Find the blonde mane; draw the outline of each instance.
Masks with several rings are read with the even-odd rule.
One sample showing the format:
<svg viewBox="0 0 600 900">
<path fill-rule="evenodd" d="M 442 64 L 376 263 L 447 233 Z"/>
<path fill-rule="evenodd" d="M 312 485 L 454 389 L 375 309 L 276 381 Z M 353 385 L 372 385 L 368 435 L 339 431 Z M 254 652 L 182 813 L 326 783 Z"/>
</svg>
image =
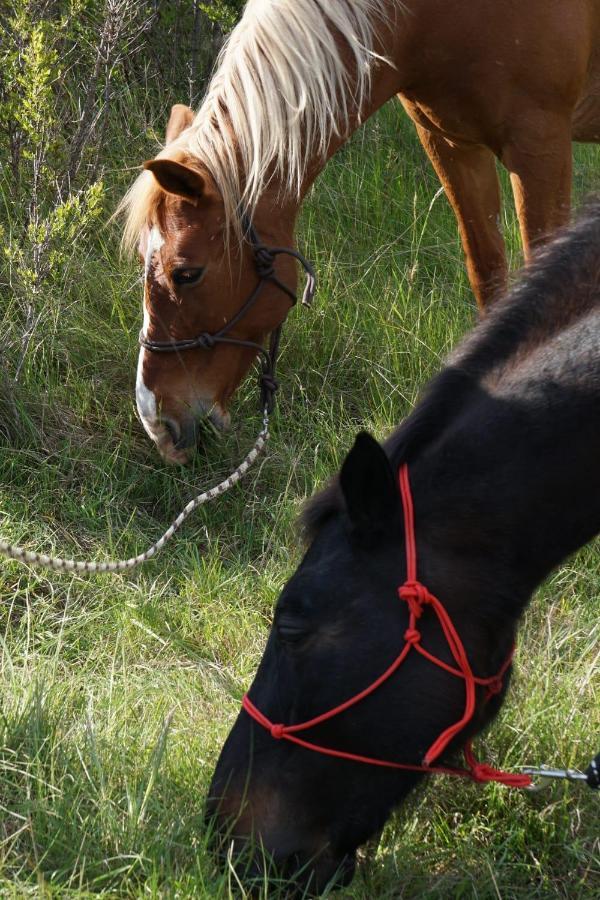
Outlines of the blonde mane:
<svg viewBox="0 0 600 900">
<path fill-rule="evenodd" d="M 226 219 L 236 225 L 241 207 L 251 215 L 260 195 L 271 180 L 275 178 L 283 193 L 299 195 L 309 161 L 325 157 L 331 137 L 347 134 L 369 95 L 373 63 L 380 58 L 373 49 L 375 22 L 384 16 L 390 0 L 272 0 L 249 0 L 241 19 L 223 47 L 205 98 L 192 124 L 161 155 L 181 154 L 209 169 L 223 197 Z M 148 222 L 162 194 L 150 172 L 142 173 L 119 206 L 126 214 L 124 244 L 134 246 L 144 224 Z"/>
</svg>

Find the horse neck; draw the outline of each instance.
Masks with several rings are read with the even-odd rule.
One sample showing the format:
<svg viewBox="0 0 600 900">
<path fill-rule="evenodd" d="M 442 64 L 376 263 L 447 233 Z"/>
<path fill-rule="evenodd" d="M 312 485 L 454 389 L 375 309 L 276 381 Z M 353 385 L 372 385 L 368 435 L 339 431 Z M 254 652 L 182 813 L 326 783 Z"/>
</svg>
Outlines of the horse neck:
<svg viewBox="0 0 600 900">
<path fill-rule="evenodd" d="M 377 30 L 374 52 L 381 58 L 374 61 L 369 94 L 360 111 L 351 118 L 348 129 L 342 133 L 331 135 L 325 155 L 314 155 L 307 161 L 305 177 L 300 192 L 300 198 L 303 199 L 305 195 L 332 156 L 345 144 L 359 127 L 400 90 L 401 82 L 399 72 L 394 62 L 398 55 L 398 29 L 397 18 L 400 14 L 398 0 L 390 0 L 384 20 Z M 347 67 L 352 76 L 348 79 L 348 90 L 351 95 L 356 85 L 352 75 L 352 66 L 350 62 Z M 340 52 L 344 53 L 343 46 Z"/>
<path fill-rule="evenodd" d="M 200 111 L 206 113 L 206 123 L 218 122 L 216 136 L 212 135 L 210 144 L 223 145 L 219 158 L 224 157 L 223 191 L 226 197 L 241 195 L 248 201 L 256 219 L 269 224 L 274 214 L 283 227 L 291 230 L 304 196 L 329 159 L 350 137 L 359 126 L 400 89 L 400 73 L 394 62 L 399 58 L 399 35 L 404 33 L 405 20 L 399 0 L 387 0 L 381 17 L 374 23 L 372 49 L 373 57 L 365 57 L 360 65 L 369 65 L 369 81 L 365 84 L 350 45 L 324 14 L 322 27 L 331 29 L 345 73 L 337 102 L 328 89 L 328 79 L 311 86 L 313 91 L 322 92 L 311 98 L 315 109 L 301 95 L 293 102 L 309 104 L 303 127 L 294 116 L 286 119 L 291 107 L 283 107 L 287 112 L 269 117 L 269 110 L 259 98 L 255 105 L 260 117 L 252 132 L 237 129 L 225 95 L 237 79 L 230 72 L 215 79 L 216 87 Z M 284 74 L 272 74 L 275 85 L 278 78 L 284 78 L 280 90 L 286 95 Z M 293 80 L 302 82 L 302 75 L 297 71 Z M 272 117 L 274 124 L 273 132 L 268 131 Z M 228 171 L 231 164 L 235 170 L 234 176 Z M 377 8 L 374 4 L 372 15 L 376 16 Z M 294 27 L 292 18 L 288 28 Z M 287 127 L 287 135 L 280 133 Z M 211 168 L 209 157 L 205 162 Z"/>
<path fill-rule="evenodd" d="M 348 128 L 344 133 L 331 135 L 325 155 L 317 154 L 310 156 L 306 164 L 305 172 L 301 187 L 297 195 L 288 191 L 285 178 L 273 171 L 267 179 L 268 187 L 263 193 L 260 203 L 260 214 L 268 221 L 275 219 L 288 223 L 291 235 L 302 203 L 311 186 L 333 156 L 351 137 L 357 129 L 386 102 L 399 91 L 397 71 L 383 62 L 375 66 L 368 100 L 363 105 L 361 112 L 351 119 Z"/>
<path fill-rule="evenodd" d="M 600 447 L 600 425 L 596 391 L 552 386 L 553 398 L 498 398 L 477 388 L 462 417 L 410 465 L 417 512 L 418 541 L 425 549 L 423 556 L 428 587 L 453 594 L 458 604 L 476 604 L 480 613 L 517 620 L 535 588 L 562 560 L 592 538 L 600 529 L 600 468 L 597 464 Z"/>
<path fill-rule="evenodd" d="M 362 114 L 351 121 L 349 129 L 344 135 L 332 135 L 325 157 L 319 156 L 312 157 L 307 165 L 306 173 L 300 193 L 301 201 L 316 179 L 336 152 L 346 143 L 358 128 L 386 102 L 397 93 L 397 88 L 388 83 L 392 80 L 386 72 L 386 77 L 382 77 L 378 84 L 373 86 L 369 101 L 363 108 Z"/>
</svg>

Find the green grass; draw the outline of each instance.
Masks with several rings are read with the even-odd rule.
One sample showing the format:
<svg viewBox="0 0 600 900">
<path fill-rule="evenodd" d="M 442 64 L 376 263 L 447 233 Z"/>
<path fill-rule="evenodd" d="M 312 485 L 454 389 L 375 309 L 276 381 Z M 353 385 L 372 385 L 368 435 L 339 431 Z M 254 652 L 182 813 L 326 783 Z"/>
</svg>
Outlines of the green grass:
<svg viewBox="0 0 600 900">
<path fill-rule="evenodd" d="M 294 524 L 301 503 L 336 470 L 360 427 L 382 438 L 402 419 L 448 351 L 476 320 L 453 217 L 411 128 L 397 107 L 384 109 L 333 161 L 318 182 L 304 209 L 298 242 L 318 267 L 319 291 L 313 312 L 294 311 L 286 327 L 280 369 L 282 385 L 269 454 L 239 488 L 195 514 L 165 551 L 137 575 L 82 577 L 27 570 L 13 562 L 0 562 L 0 896 L 5 897 L 228 897 L 236 884 L 233 872 L 220 873 L 207 850 L 201 809 L 216 758 L 262 653 L 273 604 L 302 552 Z M 0 532 L 33 548 L 98 557 L 136 553 L 154 540 L 189 497 L 227 473 L 249 447 L 258 428 L 255 382 L 249 379 L 235 405 L 233 434 L 207 438 L 204 451 L 188 470 L 165 468 L 134 418 L 133 391 L 141 287 L 134 265 L 118 260 L 116 231 L 110 226 L 75 256 L 51 298 L 18 387 L 6 375 L 0 386 Z M 599 799 L 584 788 L 558 785 L 536 795 L 438 780 L 394 816 L 345 897 L 593 898 L 600 893 Z M 507 767 L 530 763 L 586 765 L 600 734 L 599 674 L 600 547 L 584 548 L 536 594 L 521 631 L 515 678 L 501 718 L 479 746 L 482 758 Z M 595 185 L 600 167 L 598 149 L 576 149 L 575 184 L 577 201 Z M 512 208 L 506 209 L 504 225 L 514 266 L 521 258 Z M 9 297 L 3 307 L 4 327 L 17 327 Z M 115 198 L 125 181 L 113 170 L 111 186 Z M 131 161 L 132 150 L 123 137 L 122 158 Z M 139 144 L 140 160 L 153 148 Z"/>
</svg>

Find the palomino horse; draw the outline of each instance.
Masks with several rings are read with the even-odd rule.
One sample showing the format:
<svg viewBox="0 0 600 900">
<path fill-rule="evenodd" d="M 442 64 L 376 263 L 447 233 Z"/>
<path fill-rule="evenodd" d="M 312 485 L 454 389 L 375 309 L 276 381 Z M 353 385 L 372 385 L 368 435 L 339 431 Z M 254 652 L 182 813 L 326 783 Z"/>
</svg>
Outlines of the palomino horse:
<svg viewBox="0 0 600 900">
<path fill-rule="evenodd" d="M 165 149 L 149 163 L 122 203 L 127 215 L 125 243 L 137 244 L 145 264 L 144 328 L 138 368 L 137 401 L 143 424 L 167 461 L 185 461 L 194 445 L 198 420 L 208 414 L 220 426 L 228 422 L 227 404 L 268 335 L 274 333 L 286 317 L 296 285 L 295 264 L 290 256 L 267 257 L 266 272 L 275 272 L 279 280 L 263 279 L 259 301 L 243 307 L 257 286 L 256 248 L 244 240 L 243 215 L 266 245 L 289 248 L 301 199 L 329 158 L 361 122 L 395 94 L 400 97 L 439 176 L 457 216 L 472 287 L 481 307 L 506 284 L 506 259 L 499 224 L 500 198 L 495 159 L 510 171 L 526 256 L 532 245 L 567 220 L 570 201 L 572 139 L 596 141 L 600 136 L 600 0 L 480 0 L 476 3 L 450 4 L 440 0 L 249 0 L 242 19 L 231 34 L 198 115 L 182 105 L 174 107 L 167 129 Z"/>
<path fill-rule="evenodd" d="M 335 874 L 349 881 L 357 847 L 375 833 L 423 775 L 422 761 L 435 769 L 493 719 L 503 701 L 518 620 L 534 589 L 560 561 L 600 531 L 600 208 L 600 201 L 587 217 L 543 252 L 511 293 L 468 336 L 411 415 L 383 447 L 367 435 L 361 434 L 344 462 L 339 479 L 309 505 L 306 522 L 310 548 L 279 598 L 266 649 L 248 696 L 221 753 L 211 785 L 209 811 L 240 851 L 250 836 L 288 877 L 302 869 L 300 884 L 318 892 Z M 474 780 L 492 780 L 493 771 L 466 754 Z M 503 772 L 497 779 L 519 785 Z M 414 514 L 407 500 L 411 484 Z"/>
</svg>

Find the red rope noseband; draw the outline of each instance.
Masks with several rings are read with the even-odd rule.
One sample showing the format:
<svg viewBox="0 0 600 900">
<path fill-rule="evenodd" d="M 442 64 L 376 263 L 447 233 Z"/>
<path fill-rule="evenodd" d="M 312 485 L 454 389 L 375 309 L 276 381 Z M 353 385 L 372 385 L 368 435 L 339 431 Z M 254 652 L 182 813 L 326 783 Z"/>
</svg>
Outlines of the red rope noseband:
<svg viewBox="0 0 600 900">
<path fill-rule="evenodd" d="M 409 611 L 409 623 L 404 635 L 405 643 L 399 655 L 385 671 L 366 688 L 337 706 L 307 721 L 293 725 L 274 724 L 254 705 L 247 694 L 243 697 L 242 708 L 276 740 L 283 739 L 315 752 L 334 757 L 376 766 L 430 773 L 438 773 L 469 778 L 477 782 L 495 781 L 510 787 L 527 788 L 533 782 L 529 775 L 504 772 L 475 760 L 470 740 L 463 749 L 467 768 L 433 765 L 449 744 L 470 722 L 476 709 L 476 686 L 486 686 L 485 702 L 502 690 L 504 676 L 511 664 L 514 647 L 496 675 L 488 678 L 479 678 L 473 674 L 463 643 L 445 607 L 417 578 L 417 556 L 414 523 L 414 509 L 406 463 L 399 470 L 399 483 L 404 513 L 407 579 L 398 589 L 398 597 L 407 603 Z M 428 749 L 421 764 L 402 763 L 364 756 L 316 744 L 299 737 L 298 734 L 329 720 L 356 705 L 375 691 L 393 675 L 413 649 L 434 664 L 465 682 L 465 707 L 461 718 L 443 731 Z M 450 665 L 431 654 L 421 645 L 421 634 L 417 626 L 426 606 L 430 607 L 437 618 L 456 666 Z"/>
</svg>

